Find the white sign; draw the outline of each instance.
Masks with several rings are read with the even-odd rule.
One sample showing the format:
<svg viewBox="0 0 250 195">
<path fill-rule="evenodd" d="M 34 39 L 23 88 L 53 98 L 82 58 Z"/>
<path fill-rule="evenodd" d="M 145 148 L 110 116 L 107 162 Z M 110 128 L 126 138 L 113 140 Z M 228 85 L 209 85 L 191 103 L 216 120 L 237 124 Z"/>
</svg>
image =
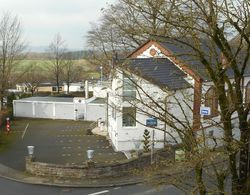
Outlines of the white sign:
<svg viewBox="0 0 250 195">
<path fill-rule="evenodd" d="M 211 114 L 211 110 L 210 107 L 200 107 L 200 114 L 204 116 L 207 116 Z"/>
</svg>

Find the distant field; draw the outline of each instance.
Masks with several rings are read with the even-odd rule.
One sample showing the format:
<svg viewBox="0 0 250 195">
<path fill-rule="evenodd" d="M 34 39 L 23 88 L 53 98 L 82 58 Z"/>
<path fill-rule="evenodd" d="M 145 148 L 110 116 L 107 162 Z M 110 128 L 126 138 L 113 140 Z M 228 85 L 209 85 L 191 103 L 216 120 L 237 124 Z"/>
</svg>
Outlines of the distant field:
<svg viewBox="0 0 250 195">
<path fill-rule="evenodd" d="M 47 70 L 51 63 L 49 60 L 37 60 L 29 59 L 27 60 L 23 60 L 21 61 L 16 65 L 15 72 L 19 72 L 19 73 L 29 69 L 29 67 L 34 66 L 36 66 L 40 68 L 41 72 L 41 74 L 46 74 Z M 73 60 L 74 63 L 83 67 L 83 76 L 86 77 L 86 76 L 91 78 L 92 77 L 96 78 L 99 77 L 99 72 L 98 72 L 96 67 L 88 63 L 87 60 L 83 59 L 79 59 L 81 60 Z"/>
</svg>

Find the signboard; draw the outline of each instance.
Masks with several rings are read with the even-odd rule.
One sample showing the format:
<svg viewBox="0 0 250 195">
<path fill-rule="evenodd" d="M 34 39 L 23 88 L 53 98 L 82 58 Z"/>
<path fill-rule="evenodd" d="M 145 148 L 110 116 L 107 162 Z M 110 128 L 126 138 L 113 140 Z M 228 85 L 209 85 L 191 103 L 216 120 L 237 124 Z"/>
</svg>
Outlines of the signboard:
<svg viewBox="0 0 250 195">
<path fill-rule="evenodd" d="M 153 127 L 157 126 L 157 119 L 155 118 L 148 118 L 150 119 L 146 119 L 146 126 Z"/>
<path fill-rule="evenodd" d="M 210 107 L 200 107 L 200 114 L 204 116 L 207 116 L 211 114 L 211 110 Z"/>
</svg>

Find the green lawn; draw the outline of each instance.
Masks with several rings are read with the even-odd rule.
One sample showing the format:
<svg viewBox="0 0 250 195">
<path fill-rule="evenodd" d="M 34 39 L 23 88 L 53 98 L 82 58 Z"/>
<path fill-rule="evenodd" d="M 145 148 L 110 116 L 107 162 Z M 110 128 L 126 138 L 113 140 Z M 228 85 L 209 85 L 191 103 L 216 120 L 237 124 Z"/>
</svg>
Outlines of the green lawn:
<svg viewBox="0 0 250 195">
<path fill-rule="evenodd" d="M 19 62 L 18 63 L 15 68 L 15 72 L 18 73 L 22 73 L 22 72 L 27 70 L 32 66 L 36 66 L 40 68 L 41 74 L 47 74 L 48 66 L 52 63 L 48 60 L 44 60 L 46 59 L 41 60 L 37 59 L 26 59 Z M 90 77 L 97 78 L 99 77 L 99 72 L 97 71 L 95 66 L 91 65 L 85 59 L 82 59 L 78 60 L 73 60 L 74 64 L 76 64 L 83 67 L 83 77 L 87 77 L 92 78 Z"/>
<path fill-rule="evenodd" d="M 5 127 L 1 127 L 0 130 L 0 152 L 2 152 L 8 149 L 15 139 L 17 135 L 18 134 L 16 134 L 12 132 L 11 132 L 8 134 L 5 133 Z"/>
</svg>

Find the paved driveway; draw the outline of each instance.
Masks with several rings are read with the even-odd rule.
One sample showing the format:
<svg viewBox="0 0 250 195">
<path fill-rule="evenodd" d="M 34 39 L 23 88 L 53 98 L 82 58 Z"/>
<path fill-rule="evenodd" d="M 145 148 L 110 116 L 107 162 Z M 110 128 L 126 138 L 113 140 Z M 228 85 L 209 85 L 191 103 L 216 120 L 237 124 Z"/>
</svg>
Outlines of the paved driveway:
<svg viewBox="0 0 250 195">
<path fill-rule="evenodd" d="M 87 135 L 87 129 L 89 128 L 90 122 L 57 120 L 29 119 L 18 119 L 12 122 L 12 132 L 10 136 L 14 137 L 13 143 L 5 150 L 0 153 L 0 163 L 20 170 L 24 170 L 24 156 L 27 155 L 27 146 L 31 145 L 35 146 L 35 156 L 37 161 L 60 164 L 80 164 L 87 160 L 86 150 L 91 149 L 95 150 L 94 155 L 94 160 L 98 163 L 103 163 L 111 161 L 118 161 L 125 158 L 124 154 L 119 152 L 114 151 L 105 137 L 94 135 Z"/>
</svg>

